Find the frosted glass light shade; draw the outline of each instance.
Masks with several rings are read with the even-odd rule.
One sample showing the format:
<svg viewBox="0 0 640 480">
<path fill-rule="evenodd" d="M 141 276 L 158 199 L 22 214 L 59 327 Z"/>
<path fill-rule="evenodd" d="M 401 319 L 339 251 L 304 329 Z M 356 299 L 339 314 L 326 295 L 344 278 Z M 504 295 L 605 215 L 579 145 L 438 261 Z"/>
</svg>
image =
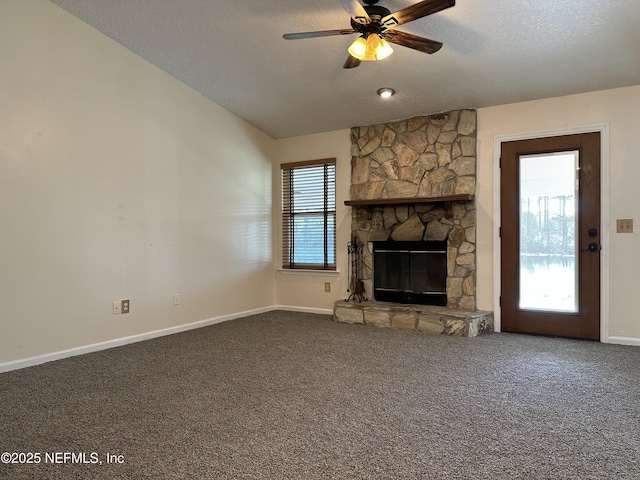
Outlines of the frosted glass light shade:
<svg viewBox="0 0 640 480">
<path fill-rule="evenodd" d="M 364 36 L 355 40 L 348 50 L 350 55 L 360 60 L 369 61 L 381 60 L 387 57 L 393 53 L 393 50 L 387 41 L 375 33 L 371 33 L 365 40 Z"/>
<path fill-rule="evenodd" d="M 364 58 L 366 51 L 367 41 L 362 37 L 360 37 L 354 41 L 348 49 L 349 54 L 354 57 L 360 60 Z"/>
</svg>

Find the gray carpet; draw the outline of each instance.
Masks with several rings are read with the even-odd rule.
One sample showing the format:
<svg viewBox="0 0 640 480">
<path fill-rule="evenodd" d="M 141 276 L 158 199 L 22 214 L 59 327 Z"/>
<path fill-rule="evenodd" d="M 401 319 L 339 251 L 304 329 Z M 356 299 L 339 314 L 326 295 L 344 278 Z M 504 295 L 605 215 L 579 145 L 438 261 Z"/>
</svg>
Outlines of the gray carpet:
<svg viewBox="0 0 640 480">
<path fill-rule="evenodd" d="M 167 337 L 51 363 L 0 375 L 0 452 L 40 452 L 40 464 L 0 464 L 0 478 L 71 478 L 316 479 L 640 479 L 640 348 L 503 333 L 468 339 L 334 323 L 328 316 L 286 312 L 271 312 Z M 106 454 L 120 455 L 124 463 L 106 464 Z M 85 453 L 84 464 L 75 464 L 71 453 Z"/>
</svg>

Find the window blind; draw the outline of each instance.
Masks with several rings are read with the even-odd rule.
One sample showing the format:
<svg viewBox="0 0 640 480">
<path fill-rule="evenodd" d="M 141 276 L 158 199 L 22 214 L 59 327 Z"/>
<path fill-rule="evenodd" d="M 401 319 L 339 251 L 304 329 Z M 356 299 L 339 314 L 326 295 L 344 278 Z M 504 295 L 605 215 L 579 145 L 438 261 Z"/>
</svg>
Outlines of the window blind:
<svg viewBox="0 0 640 480">
<path fill-rule="evenodd" d="M 283 227 L 282 258 L 283 268 L 294 269 L 336 270 L 336 244 L 335 240 L 336 220 L 335 193 L 335 159 L 323 159 L 313 161 L 282 164 L 282 223 Z"/>
</svg>

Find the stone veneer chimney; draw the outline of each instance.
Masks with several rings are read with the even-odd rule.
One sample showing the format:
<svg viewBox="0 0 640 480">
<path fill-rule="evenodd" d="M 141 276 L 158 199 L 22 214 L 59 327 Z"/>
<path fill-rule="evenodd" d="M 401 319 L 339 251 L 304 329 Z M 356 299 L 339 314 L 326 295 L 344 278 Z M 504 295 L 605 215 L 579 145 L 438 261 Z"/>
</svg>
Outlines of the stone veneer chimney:
<svg viewBox="0 0 640 480">
<path fill-rule="evenodd" d="M 352 211 L 352 231 L 365 245 L 363 279 L 368 296 L 372 291 L 372 242 L 386 240 L 447 240 L 447 294 L 449 307 L 474 310 L 476 306 L 475 288 L 476 268 L 476 214 L 475 201 L 434 202 L 421 200 L 427 197 L 431 200 L 457 194 L 475 194 L 476 176 L 476 147 L 477 123 L 476 110 L 458 110 L 434 115 L 417 117 L 397 122 L 351 128 L 352 145 L 351 200 L 380 200 L 375 205 L 354 207 Z M 400 205 L 385 204 L 385 199 L 415 199 L 416 203 Z"/>
</svg>

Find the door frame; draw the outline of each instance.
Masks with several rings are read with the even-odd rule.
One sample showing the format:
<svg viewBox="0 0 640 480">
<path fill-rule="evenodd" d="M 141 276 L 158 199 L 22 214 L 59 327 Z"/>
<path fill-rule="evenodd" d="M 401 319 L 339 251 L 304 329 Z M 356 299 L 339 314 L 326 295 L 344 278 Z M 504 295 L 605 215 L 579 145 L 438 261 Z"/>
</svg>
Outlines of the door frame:
<svg viewBox="0 0 640 480">
<path fill-rule="evenodd" d="M 600 343 L 610 343 L 609 333 L 610 263 L 610 231 L 609 227 L 610 219 L 610 187 L 609 164 L 610 160 L 609 149 L 609 124 L 604 123 L 547 131 L 535 131 L 501 135 L 494 136 L 493 222 L 494 290 L 494 328 L 496 332 L 501 332 L 501 309 L 500 305 L 501 283 L 501 243 L 499 227 L 501 215 L 500 192 L 500 184 L 501 176 L 500 163 L 501 145 L 505 142 L 566 135 L 588 133 L 600 133 L 601 163 L 601 208 L 600 231 L 601 249 L 600 266 L 601 270 L 600 299 Z"/>
</svg>

